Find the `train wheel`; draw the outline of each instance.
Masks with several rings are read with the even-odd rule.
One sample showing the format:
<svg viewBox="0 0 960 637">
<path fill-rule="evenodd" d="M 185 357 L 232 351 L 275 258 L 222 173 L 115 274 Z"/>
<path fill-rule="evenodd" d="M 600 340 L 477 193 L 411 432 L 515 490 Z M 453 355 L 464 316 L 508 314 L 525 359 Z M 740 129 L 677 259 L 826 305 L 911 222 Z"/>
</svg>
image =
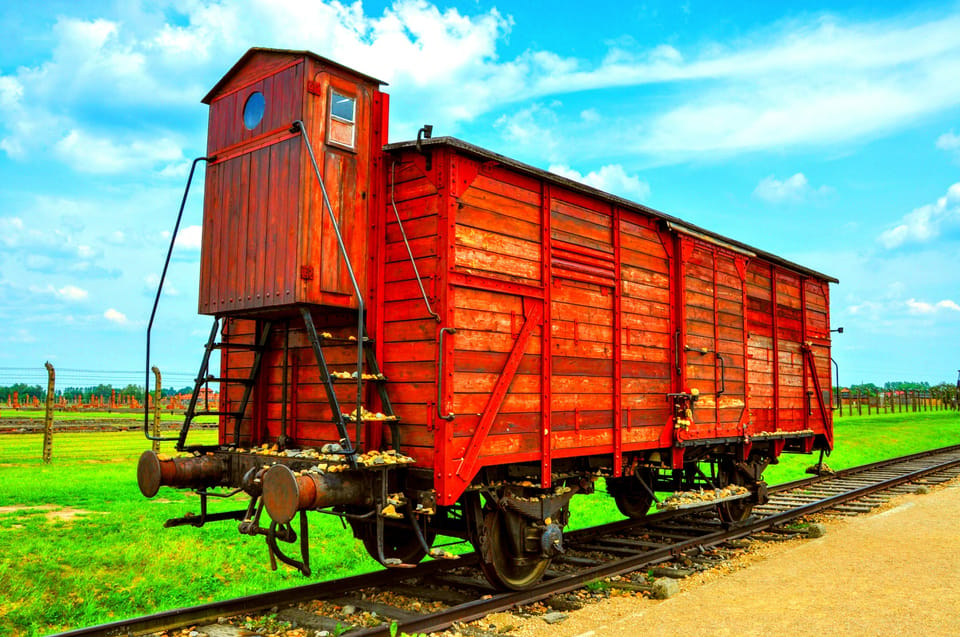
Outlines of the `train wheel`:
<svg viewBox="0 0 960 637">
<path fill-rule="evenodd" d="M 624 516 L 634 519 L 639 519 L 645 517 L 649 510 L 653 502 L 653 498 L 649 493 L 619 493 L 614 496 L 615 502 L 618 509 Z"/>
<path fill-rule="evenodd" d="M 497 586 L 514 590 L 522 590 L 528 588 L 540 580 L 550 563 L 551 559 L 527 554 L 517 554 L 509 537 L 509 531 L 506 518 L 507 514 L 500 510 L 486 512 L 483 522 L 486 539 L 480 542 L 480 566 L 488 581 Z"/>
<path fill-rule="evenodd" d="M 651 489 L 656 477 L 652 471 L 647 470 L 635 478 L 631 477 L 619 478 L 615 483 L 612 479 L 608 479 L 608 491 L 613 495 L 617 508 L 624 516 L 634 519 L 640 519 L 646 516 L 654 500 L 653 494 L 640 482 L 641 480 Z"/>
<path fill-rule="evenodd" d="M 754 505 L 745 498 L 717 504 L 718 515 L 723 523 L 731 524 L 744 521 L 750 514 Z M 737 470 L 733 463 L 721 462 L 718 468 L 718 483 L 721 488 L 732 485 L 752 487 L 746 476 L 741 472 Z"/>
<path fill-rule="evenodd" d="M 425 557 L 426 553 L 420 543 L 412 529 L 405 527 L 386 525 L 384 529 L 384 540 L 383 553 L 385 558 L 389 560 L 395 559 L 404 564 L 417 564 Z M 361 533 L 361 539 L 367 551 L 375 560 L 379 561 L 377 546 L 376 526 L 372 524 L 366 524 Z M 432 545 L 435 535 L 434 531 L 429 528 L 423 531 L 424 538 L 428 546 Z"/>
</svg>

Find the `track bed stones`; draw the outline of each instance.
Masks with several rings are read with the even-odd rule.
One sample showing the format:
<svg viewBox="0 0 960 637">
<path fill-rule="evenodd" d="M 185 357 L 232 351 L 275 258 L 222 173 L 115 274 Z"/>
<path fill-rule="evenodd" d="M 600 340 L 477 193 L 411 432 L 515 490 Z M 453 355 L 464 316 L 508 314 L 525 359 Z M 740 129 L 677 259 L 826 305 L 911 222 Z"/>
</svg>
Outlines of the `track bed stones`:
<svg viewBox="0 0 960 637">
<path fill-rule="evenodd" d="M 543 621 L 549 624 L 554 624 L 559 623 L 567 619 L 568 617 L 567 613 L 556 611 L 547 613 L 541 617 Z"/>
<path fill-rule="evenodd" d="M 679 584 L 676 580 L 671 578 L 662 577 L 655 580 L 652 584 L 652 594 L 655 599 L 665 600 L 673 597 L 681 592 Z"/>
<path fill-rule="evenodd" d="M 812 523 L 807 526 L 806 531 L 806 537 L 812 539 L 818 538 L 822 537 L 826 535 L 826 525 L 819 523 Z"/>
<path fill-rule="evenodd" d="M 583 602 L 574 596 L 570 595 L 557 595 L 547 600 L 547 606 L 555 611 L 566 612 L 578 610 L 584 607 Z"/>
<path fill-rule="evenodd" d="M 685 578 L 693 574 L 694 570 L 680 568 L 668 567 L 655 567 L 650 570 L 650 574 L 654 577 L 660 578 L 681 579 Z"/>
<path fill-rule="evenodd" d="M 331 617 L 324 616 L 298 608 L 290 608 L 280 611 L 277 615 L 278 620 L 289 622 L 292 628 L 305 628 L 314 631 L 324 631 L 335 634 L 353 628 L 353 625 Z"/>
</svg>

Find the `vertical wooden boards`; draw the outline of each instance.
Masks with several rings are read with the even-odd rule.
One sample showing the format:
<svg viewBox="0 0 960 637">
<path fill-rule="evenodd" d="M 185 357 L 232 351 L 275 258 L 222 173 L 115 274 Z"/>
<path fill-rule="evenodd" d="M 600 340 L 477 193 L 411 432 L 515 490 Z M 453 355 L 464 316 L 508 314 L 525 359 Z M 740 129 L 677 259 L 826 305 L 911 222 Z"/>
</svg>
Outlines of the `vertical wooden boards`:
<svg viewBox="0 0 960 637">
<path fill-rule="evenodd" d="M 244 82 L 235 77 L 210 101 L 210 119 L 208 133 L 208 155 L 229 153 L 238 146 L 258 140 L 278 130 L 289 127 L 291 122 L 302 117 L 301 110 L 305 64 L 302 57 L 286 56 L 287 61 L 276 68 L 261 57 L 250 60 L 251 67 L 247 70 L 257 78 Z M 262 118 L 252 128 L 248 128 L 244 118 L 244 107 L 247 100 L 254 92 L 263 94 L 265 102 Z"/>
<path fill-rule="evenodd" d="M 816 384 L 811 375 L 813 371 L 805 361 L 804 347 L 809 346 L 812 351 L 818 381 L 824 393 L 824 403 L 830 405 L 830 359 L 829 300 L 826 282 L 785 270 L 759 259 L 750 262 L 747 269 L 747 328 L 749 332 L 747 370 L 753 425 L 750 432 L 799 431 L 810 428 L 816 433 L 824 433 L 830 425 L 819 412 L 818 401 L 812 390 Z M 828 412 L 826 420 L 832 420 Z"/>
<path fill-rule="evenodd" d="M 320 376 L 317 359 L 301 322 L 291 318 L 290 323 L 287 380 L 287 435 L 299 446 L 310 447 L 338 441 L 339 436 Z M 284 323 L 279 321 L 274 324 L 261 364 L 261 372 L 241 427 L 241 446 L 248 447 L 275 441 L 282 431 Z M 254 358 L 254 352 L 226 348 L 222 355 L 222 377 L 238 379 L 248 378 Z M 225 320 L 225 339 L 227 343 L 251 345 L 256 342 L 255 321 L 231 318 Z M 329 369 L 333 372 L 356 371 L 356 348 L 350 345 L 342 347 L 326 347 L 325 352 Z M 336 337 L 346 338 L 355 332 L 356 326 L 348 321 L 345 325 L 342 316 L 314 313 L 319 331 L 325 331 Z M 338 381 L 334 387 L 344 413 L 348 413 L 355 409 L 356 383 Z M 241 383 L 226 383 L 222 396 L 226 397 L 228 406 L 238 407 L 245 389 Z M 232 418 L 222 417 L 221 424 L 224 440 L 232 441 L 234 422 Z M 372 391 L 368 388 L 363 404 L 368 405 Z M 339 323 L 331 325 L 331 320 Z"/>
<path fill-rule="evenodd" d="M 808 427 L 818 433 L 823 432 L 831 443 L 833 439 L 832 430 L 832 407 L 833 401 L 830 330 L 829 321 L 829 291 L 826 283 L 812 279 L 804 279 L 803 286 L 805 341 L 809 346 L 809 355 L 806 360 L 805 376 L 807 391 L 809 396 L 808 415 Z M 815 393 L 819 387 L 821 393 L 819 400 Z"/>
<path fill-rule="evenodd" d="M 804 394 L 803 356 L 801 349 L 803 334 L 801 301 L 800 296 L 801 276 L 774 267 L 774 274 L 776 307 L 776 322 L 777 344 L 779 431 L 798 431 L 805 428 L 805 412 L 807 408 L 807 398 Z"/>
<path fill-rule="evenodd" d="M 773 315 L 772 286 L 772 269 L 769 263 L 753 259 L 747 266 L 747 306 L 745 314 L 748 334 L 747 363 L 747 380 L 750 397 L 751 432 L 769 432 L 776 431 L 777 359 L 776 354 Z"/>
<path fill-rule="evenodd" d="M 637 445 L 645 446 L 659 438 L 671 415 L 666 396 L 671 390 L 673 336 L 671 332 L 670 302 L 671 298 L 670 261 L 659 234 L 651 220 L 636 215 L 620 221 L 621 289 L 622 409 L 622 433 L 625 450 Z"/>
<path fill-rule="evenodd" d="M 380 155 L 384 132 L 381 112 L 374 113 L 373 98 L 380 95 L 375 82 L 310 56 L 294 53 L 259 52 L 246 56 L 207 98 L 211 105 L 208 154 L 213 155 L 205 201 L 204 247 L 201 269 L 200 311 L 213 314 L 236 313 L 265 308 L 283 308 L 290 312 L 297 303 L 357 308 L 357 297 L 334 231 L 334 222 L 340 231 L 361 292 L 366 289 L 369 206 L 374 194 L 370 183 L 373 158 Z M 355 98 L 355 144 L 350 148 L 326 143 L 325 130 L 330 107 L 327 94 L 332 87 Z M 320 183 L 299 129 L 291 126 L 299 120 L 310 139 L 332 210 L 326 211 Z M 244 120 L 244 103 L 254 93 L 262 93 L 265 102 L 260 120 Z"/>
<path fill-rule="evenodd" d="M 724 390 L 718 399 L 718 418 L 717 433 L 719 437 L 734 437 L 742 434 L 741 426 L 748 402 L 746 391 L 744 297 L 746 258 L 717 249 L 715 253 L 716 275 L 716 352 L 719 363 L 722 355 L 722 363 L 719 368 L 720 389 Z"/>
<path fill-rule="evenodd" d="M 700 390 L 694 414 L 694 422 L 688 435 L 693 438 L 728 437 L 738 436 L 746 405 L 743 303 L 745 257 L 718 246 L 697 241 L 685 237 L 681 239 L 683 264 L 682 272 L 684 328 L 683 351 L 685 381 L 691 390 Z"/>
<path fill-rule="evenodd" d="M 713 249 L 686 238 L 681 238 L 683 266 L 682 280 L 678 283 L 682 286 L 684 311 L 683 333 L 680 345 L 683 349 L 683 373 L 686 387 L 692 392 L 696 391 L 699 395 L 694 414 L 694 421 L 684 438 L 716 438 L 717 411 L 718 365 L 716 357 L 715 268 Z"/>
</svg>

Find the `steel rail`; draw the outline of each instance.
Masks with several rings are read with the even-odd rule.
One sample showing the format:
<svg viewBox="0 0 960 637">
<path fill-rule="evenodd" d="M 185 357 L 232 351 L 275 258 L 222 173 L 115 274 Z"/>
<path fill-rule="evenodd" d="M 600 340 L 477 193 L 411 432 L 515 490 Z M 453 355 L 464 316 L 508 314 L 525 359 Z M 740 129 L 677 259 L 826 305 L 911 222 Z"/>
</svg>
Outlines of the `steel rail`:
<svg viewBox="0 0 960 637">
<path fill-rule="evenodd" d="M 781 493 L 864 474 L 870 471 L 953 453 L 950 459 L 820 499 L 734 527 L 713 531 L 573 573 L 552 578 L 524 591 L 495 594 L 488 599 L 479 599 L 412 620 L 397 622 L 399 629 L 407 633 L 431 632 L 444 629 L 456 622 L 466 622 L 577 589 L 592 581 L 625 573 L 668 560 L 687 550 L 714 546 L 725 541 L 744 537 L 879 491 L 884 490 L 960 465 L 960 444 L 837 471 L 829 476 L 815 476 L 771 487 L 770 493 Z M 287 607 L 306 600 L 337 596 L 363 588 L 380 587 L 401 580 L 437 574 L 442 571 L 474 564 L 477 556 L 472 552 L 455 561 L 437 560 L 423 563 L 414 569 L 383 570 L 351 577 L 180 609 L 59 633 L 56 637 L 100 636 L 107 637 L 149 633 L 217 620 L 221 617 L 253 612 L 278 606 Z M 640 527 L 651 527 L 658 523 L 709 509 L 714 505 L 706 504 L 701 507 L 679 511 L 666 511 L 637 520 L 626 520 L 569 532 L 565 535 L 570 544 L 597 536 L 617 533 Z M 390 624 L 377 627 L 350 631 L 350 636 L 363 637 L 390 634 Z"/>
<path fill-rule="evenodd" d="M 455 622 L 466 622 L 481 618 L 492 613 L 508 610 L 580 588 L 592 581 L 630 572 L 646 566 L 669 560 L 685 550 L 713 546 L 729 540 L 745 537 L 762 530 L 781 525 L 797 518 L 819 512 L 845 502 L 896 486 L 956 466 L 960 466 L 960 455 L 947 461 L 820 500 L 740 526 L 677 542 L 670 545 L 552 579 L 524 591 L 500 594 L 453 607 L 415 620 L 396 622 L 400 631 L 412 634 L 433 632 L 447 628 Z M 351 637 L 371 637 L 391 634 L 389 624 L 384 626 L 351 632 Z M 927 452 L 918 456 L 933 455 Z"/>
<path fill-rule="evenodd" d="M 115 637 L 156 632 L 207 622 L 216 622 L 218 618 L 268 609 L 276 606 L 287 607 L 301 601 L 336 596 L 359 589 L 388 584 L 395 580 L 408 579 L 412 574 L 427 575 L 450 569 L 472 564 L 472 554 L 457 560 L 437 560 L 424 563 L 416 569 L 397 569 L 367 573 L 350 577 L 195 606 L 165 611 L 147 616 L 133 618 L 55 634 L 49 637 Z"/>
</svg>

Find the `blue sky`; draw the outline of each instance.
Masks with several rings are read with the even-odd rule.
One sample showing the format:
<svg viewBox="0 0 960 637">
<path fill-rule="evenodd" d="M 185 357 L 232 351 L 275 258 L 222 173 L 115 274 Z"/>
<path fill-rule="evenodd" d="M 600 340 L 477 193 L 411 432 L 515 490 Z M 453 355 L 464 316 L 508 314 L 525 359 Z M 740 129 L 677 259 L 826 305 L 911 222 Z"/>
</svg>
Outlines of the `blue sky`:
<svg viewBox="0 0 960 637">
<path fill-rule="evenodd" d="M 0 367 L 41 367 L 46 359 L 65 369 L 141 370 L 145 327 L 190 160 L 204 152 L 207 109 L 199 100 L 250 46 L 308 49 L 388 81 L 392 100 L 390 141 L 410 139 L 422 123 L 434 123 L 436 135 L 452 135 L 635 200 L 837 277 L 832 293 L 833 324 L 846 329 L 834 342 L 843 384 L 897 380 L 954 381 L 960 362 L 960 3 L 781 3 L 649 2 L 625 8 L 622 2 L 552 2 L 547 13 L 536 3 L 396 1 L 343 4 L 297 0 L 111 2 L 6 2 L 0 14 Z M 196 315 L 201 197 L 199 187 L 191 198 L 157 321 L 154 362 L 167 371 L 195 371 L 210 320 Z"/>
</svg>

